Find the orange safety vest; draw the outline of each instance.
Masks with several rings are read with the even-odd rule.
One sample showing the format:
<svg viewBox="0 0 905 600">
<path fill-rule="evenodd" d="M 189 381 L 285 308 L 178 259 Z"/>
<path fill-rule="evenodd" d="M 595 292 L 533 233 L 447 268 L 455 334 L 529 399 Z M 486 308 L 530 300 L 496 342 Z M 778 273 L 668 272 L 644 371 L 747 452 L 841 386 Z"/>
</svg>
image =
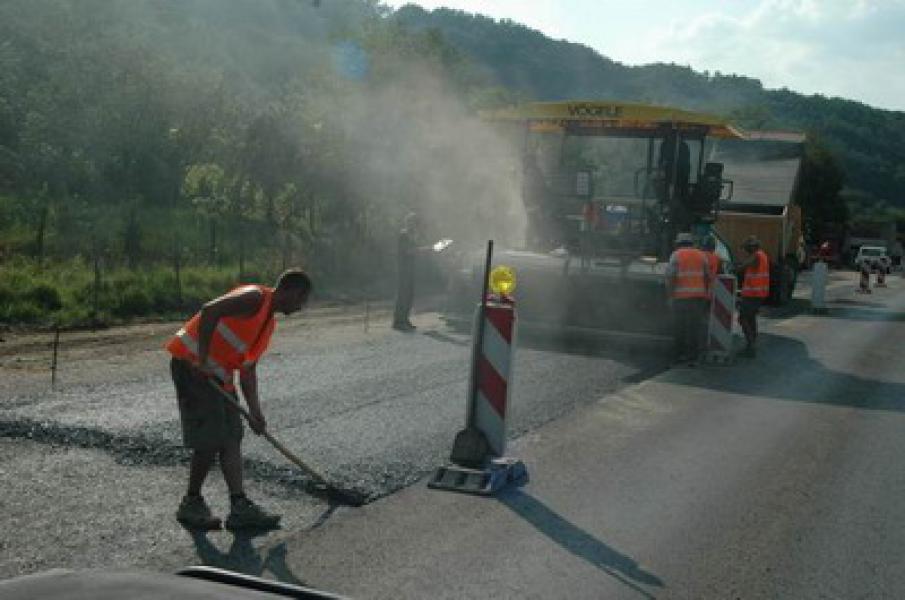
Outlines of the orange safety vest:
<svg viewBox="0 0 905 600">
<path fill-rule="evenodd" d="M 704 251 L 707 258 L 711 280 L 715 280 L 719 272 L 719 266 L 720 260 L 716 253 L 711 251 Z"/>
<path fill-rule="evenodd" d="M 676 260 L 676 270 L 672 292 L 675 299 L 682 299 L 701 298 L 705 299 L 709 297 L 706 271 L 708 267 L 706 256 L 702 251 L 692 248 L 679 248 L 674 253 Z"/>
<path fill-rule="evenodd" d="M 229 390 L 233 387 L 234 371 L 247 368 L 256 363 L 267 348 L 276 324 L 272 316 L 273 289 L 262 285 L 250 285 L 236 288 L 230 293 L 251 288 L 262 291 L 263 300 L 257 312 L 252 317 L 226 317 L 219 320 L 210 341 L 208 353 L 207 365 Z M 197 312 L 168 342 L 165 348 L 175 357 L 198 363 L 198 344 L 201 313 Z"/>
<path fill-rule="evenodd" d="M 741 293 L 742 297 L 763 298 L 769 297 L 770 285 L 770 267 L 769 260 L 766 253 L 762 250 L 757 250 L 755 254 L 757 258 L 756 263 L 745 271 Z"/>
</svg>

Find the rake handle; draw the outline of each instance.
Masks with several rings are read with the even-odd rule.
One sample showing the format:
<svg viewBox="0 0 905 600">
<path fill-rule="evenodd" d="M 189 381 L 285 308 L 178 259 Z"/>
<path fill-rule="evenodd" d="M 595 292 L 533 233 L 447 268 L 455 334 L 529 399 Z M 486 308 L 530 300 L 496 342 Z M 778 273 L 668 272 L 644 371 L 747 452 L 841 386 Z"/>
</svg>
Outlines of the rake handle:
<svg viewBox="0 0 905 600">
<path fill-rule="evenodd" d="M 321 483 L 326 483 L 325 478 L 299 458 L 274 437 L 265 429 L 261 435 L 275 448 L 288 459 Z M 215 388 L 229 405 L 240 412 L 250 423 L 251 421 L 251 415 L 236 399 L 225 391 L 215 381 L 209 381 L 210 385 Z"/>
</svg>

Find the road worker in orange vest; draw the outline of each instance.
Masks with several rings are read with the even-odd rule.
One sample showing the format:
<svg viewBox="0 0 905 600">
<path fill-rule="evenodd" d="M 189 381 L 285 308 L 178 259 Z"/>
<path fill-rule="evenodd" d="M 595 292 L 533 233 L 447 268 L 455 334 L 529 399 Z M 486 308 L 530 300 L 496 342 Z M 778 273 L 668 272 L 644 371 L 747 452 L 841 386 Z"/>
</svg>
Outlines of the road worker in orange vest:
<svg viewBox="0 0 905 600">
<path fill-rule="evenodd" d="M 721 262 L 719 257 L 716 253 L 716 240 L 713 236 L 709 235 L 702 240 L 701 248 L 707 258 L 711 282 L 714 281 L 720 272 Z"/>
<path fill-rule="evenodd" d="M 758 311 L 765 300 L 769 297 L 770 289 L 770 265 L 768 256 L 761 248 L 759 240 L 754 236 L 750 236 L 743 245 L 744 251 L 749 255 L 736 269 L 738 274 L 743 276 L 739 309 L 739 322 L 742 328 L 746 341 L 746 347 L 740 355 L 753 358 L 756 354 L 755 346 L 758 333 L 757 320 Z"/>
<path fill-rule="evenodd" d="M 274 288 L 261 285 L 243 285 L 205 304 L 165 345 L 171 356 L 171 373 L 176 388 L 184 445 L 193 450 L 189 471 L 188 488 L 176 514 L 178 520 L 188 528 L 208 530 L 221 528 L 221 520 L 213 516 L 201 493 L 202 486 L 217 457 L 230 494 L 231 509 L 225 525 L 231 530 L 276 528 L 281 518 L 262 509 L 244 495 L 241 447 L 243 427 L 239 412 L 228 404 L 211 382 L 236 396 L 234 380 L 238 370 L 241 390 L 251 416 L 249 426 L 259 436 L 267 427 L 259 402 L 256 369 L 257 362 L 266 350 L 275 327 L 274 315 L 277 311 L 287 315 L 299 311 L 308 300 L 312 285 L 308 275 L 300 270 L 289 270 L 280 275 Z"/>
<path fill-rule="evenodd" d="M 705 253 L 694 247 L 694 239 L 690 233 L 679 233 L 675 239 L 676 250 L 671 254 L 667 268 L 667 291 L 673 311 L 675 348 L 675 359 L 678 364 L 688 364 L 693 366 L 698 363 L 702 330 L 710 293 L 710 283 L 709 266 Z"/>
<path fill-rule="evenodd" d="M 714 236 L 708 235 L 703 240 L 701 244 L 701 249 L 704 253 L 706 257 L 708 265 L 709 283 L 709 297 L 702 325 L 702 343 L 705 350 L 707 349 L 709 341 L 708 337 L 709 327 L 709 319 L 712 311 L 713 295 L 714 286 L 721 271 L 721 260 L 716 253 L 716 240 Z"/>
</svg>

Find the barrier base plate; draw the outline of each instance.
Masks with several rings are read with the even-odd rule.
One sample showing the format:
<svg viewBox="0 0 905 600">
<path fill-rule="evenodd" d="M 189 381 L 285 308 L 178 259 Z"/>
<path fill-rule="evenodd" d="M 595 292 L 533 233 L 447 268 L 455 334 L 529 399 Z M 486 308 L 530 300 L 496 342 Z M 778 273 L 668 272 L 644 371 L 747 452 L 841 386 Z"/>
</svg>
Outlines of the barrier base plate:
<svg viewBox="0 0 905 600">
<path fill-rule="evenodd" d="M 486 496 L 491 496 L 509 485 L 522 485 L 528 481 L 528 470 L 522 461 L 511 458 L 492 459 L 484 469 L 473 469 L 452 464 L 438 468 L 428 484 L 428 488 L 449 491 Z"/>
<path fill-rule="evenodd" d="M 707 351 L 702 356 L 702 360 L 705 364 L 726 365 L 730 365 L 734 363 L 734 358 L 732 354 L 724 351 Z"/>
</svg>

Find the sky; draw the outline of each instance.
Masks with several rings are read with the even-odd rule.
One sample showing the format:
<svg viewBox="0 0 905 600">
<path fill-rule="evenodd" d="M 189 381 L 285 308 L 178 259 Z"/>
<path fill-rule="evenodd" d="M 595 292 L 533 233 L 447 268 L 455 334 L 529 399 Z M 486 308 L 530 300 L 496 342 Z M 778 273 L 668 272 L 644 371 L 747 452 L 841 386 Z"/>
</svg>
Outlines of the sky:
<svg viewBox="0 0 905 600">
<path fill-rule="evenodd" d="M 767 88 L 786 88 L 806 94 L 817 93 L 856 100 L 880 108 L 905 111 L 905 0 L 635 0 L 618 2 L 607 0 L 381 0 L 393 9 L 412 2 L 430 10 L 442 6 L 502 19 L 510 19 L 553 37 L 583 44 L 612 59 L 630 65 L 665 62 L 691 66 L 694 70 L 738 74 L 760 79 Z"/>
</svg>

